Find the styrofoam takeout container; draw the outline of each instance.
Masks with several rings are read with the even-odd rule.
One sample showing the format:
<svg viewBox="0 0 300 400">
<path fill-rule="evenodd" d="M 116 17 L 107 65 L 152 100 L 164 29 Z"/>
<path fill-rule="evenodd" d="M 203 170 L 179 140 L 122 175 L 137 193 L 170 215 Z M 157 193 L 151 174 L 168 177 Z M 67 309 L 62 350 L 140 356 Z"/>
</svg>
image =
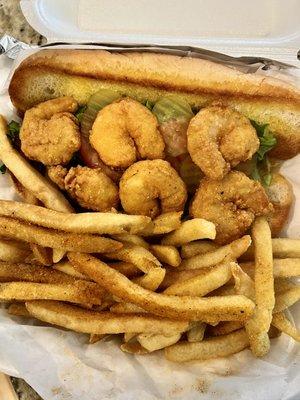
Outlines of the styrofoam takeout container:
<svg viewBox="0 0 300 400">
<path fill-rule="evenodd" d="M 49 327 L 15 317 L 10 317 L 0 310 L 0 370 L 11 375 L 24 377 L 46 400 L 153 399 L 248 400 L 300 400 L 300 347 L 285 335 L 274 340 L 270 354 L 262 360 L 254 359 L 248 349 L 229 358 L 200 363 L 196 362 L 179 365 L 166 361 L 160 353 L 144 356 L 133 356 L 122 353 L 114 342 L 103 342 L 93 345 L 87 345 L 86 336 Z M 272 59 L 295 66 L 300 66 L 297 56 L 300 45 L 300 0 L 294 0 L 150 0 L 21 0 L 21 7 L 26 18 L 31 25 L 48 39 L 48 43 L 59 42 L 73 43 L 71 47 L 78 47 L 77 43 L 116 43 L 119 48 L 123 45 L 194 46 L 237 57 L 246 56 Z M 284 163 L 284 173 L 292 182 L 296 196 L 296 204 L 292 223 L 286 232 L 287 236 L 300 237 L 300 178 L 299 174 L 300 156 Z M 13 109 L 5 92 L 0 97 L 0 111 L 9 117 L 13 117 Z M 0 198 L 11 198 L 13 193 L 2 176 L 0 182 Z M 300 329 L 300 305 L 292 309 L 296 324 Z M 1 78 L 8 69 L 5 61 L 0 58 Z M 289 71 L 283 67 L 282 72 L 287 79 Z M 275 69 L 281 69 L 280 65 L 273 63 Z M 218 56 L 218 60 L 224 61 L 224 57 Z M 28 55 L 26 51 L 20 59 Z"/>
</svg>

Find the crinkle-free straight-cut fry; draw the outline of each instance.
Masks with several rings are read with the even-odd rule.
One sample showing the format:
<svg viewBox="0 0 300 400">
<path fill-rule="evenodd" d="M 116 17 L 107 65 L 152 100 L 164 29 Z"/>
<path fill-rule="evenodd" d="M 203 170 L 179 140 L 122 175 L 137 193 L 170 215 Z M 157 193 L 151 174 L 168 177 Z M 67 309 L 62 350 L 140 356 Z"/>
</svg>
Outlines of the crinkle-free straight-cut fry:
<svg viewBox="0 0 300 400">
<path fill-rule="evenodd" d="M 134 283 L 117 271 L 113 270 L 109 266 L 92 256 L 79 253 L 68 253 L 69 259 L 78 270 L 85 274 L 105 288 L 111 293 L 124 301 L 133 303 L 154 314 L 179 319 L 208 321 L 212 319 L 227 320 L 246 320 L 251 316 L 254 308 L 254 303 L 250 300 L 243 296 L 210 297 L 202 298 L 183 296 L 182 297 L 155 293 L 145 289 Z"/>
<path fill-rule="evenodd" d="M 240 329 L 244 326 L 244 322 L 234 321 L 227 321 L 225 322 L 221 322 L 215 326 L 209 326 L 208 329 L 208 333 L 212 336 L 217 336 L 226 335 Z"/>
<path fill-rule="evenodd" d="M 183 258 L 189 258 L 199 254 L 204 254 L 215 250 L 221 247 L 212 241 L 204 240 L 199 240 L 193 242 L 182 245 L 181 252 L 182 259 Z"/>
<path fill-rule="evenodd" d="M 137 232 L 142 230 L 150 224 L 151 226 L 151 219 L 145 216 L 131 215 L 116 213 L 87 212 L 78 214 L 55 211 L 37 205 L 33 205 L 14 201 L 0 200 L 0 216 L 11 217 L 40 226 L 61 230 L 66 232 L 83 233 L 114 234 L 119 234 L 127 231 L 132 232 Z"/>
<path fill-rule="evenodd" d="M 272 321 L 272 325 L 274 326 L 282 332 L 293 338 L 295 340 L 299 342 L 300 342 L 300 332 L 295 326 L 287 317 L 284 313 L 285 312 L 281 312 L 273 315 Z"/>
<path fill-rule="evenodd" d="M 137 340 L 143 348 L 144 348 L 149 352 L 151 352 L 159 350 L 176 343 L 180 340 L 181 336 L 181 332 L 178 332 L 171 335 L 153 334 L 148 334 L 142 333 L 137 336 Z"/>
<path fill-rule="evenodd" d="M 31 317 L 31 316 L 27 309 L 25 305 L 25 303 L 17 302 L 19 303 L 14 303 L 10 304 L 7 311 L 11 315 L 26 317 Z"/>
<path fill-rule="evenodd" d="M 111 236 L 114 239 L 123 243 L 127 243 L 135 245 L 142 247 L 146 248 L 144 249 L 149 249 L 149 245 L 146 241 L 145 239 L 144 239 L 140 236 L 136 234 L 126 233 L 123 233 L 119 234 L 115 234 Z"/>
<path fill-rule="evenodd" d="M 120 243 L 111 239 L 95 235 L 87 234 L 82 234 L 62 232 L 29 224 L 7 217 L 0 217 L 0 235 L 9 238 L 13 238 L 31 243 L 35 243 L 42 246 L 47 247 L 63 249 L 67 251 L 71 251 L 92 252 L 96 253 L 101 252 L 109 252 L 118 250 L 124 246 Z"/>
<path fill-rule="evenodd" d="M 258 217 L 254 222 L 252 229 L 252 234 L 255 256 L 255 273 L 254 277 L 255 289 L 255 301 L 256 305 L 253 317 L 248 321 L 246 323 L 245 327 L 249 338 L 251 351 L 258 357 L 262 357 L 268 353 L 270 346 L 270 342 L 268 334 L 272 318 L 272 314 L 275 302 L 273 268 L 273 259 L 271 233 L 269 225 L 265 217 Z"/>
<path fill-rule="evenodd" d="M 57 300 L 83 304 L 93 304 L 100 305 L 104 295 L 104 290 L 92 282 L 83 281 L 79 282 L 75 282 L 71 284 L 52 283 L 18 282 L 0 283 L 0 301 L 14 301 L 45 300 Z"/>
<path fill-rule="evenodd" d="M 28 161 L 23 158 L 19 152 L 12 147 L 7 136 L 8 128 L 5 119 L 0 114 L 0 158 L 2 161 L 24 187 L 34 194 L 46 207 L 54 210 L 67 213 L 73 211 L 73 209 L 61 192 L 57 189 L 44 177 L 35 169 L 30 165 Z"/>
<path fill-rule="evenodd" d="M 214 266 L 215 265 L 223 261 L 226 257 L 230 257 L 232 260 L 236 259 L 247 250 L 251 243 L 251 238 L 249 235 L 245 235 L 245 236 L 215 250 L 208 253 L 202 254 L 197 255 L 187 259 L 183 260 L 178 269 L 196 269 Z"/>
<path fill-rule="evenodd" d="M 164 268 L 156 267 L 154 267 L 149 270 L 149 272 L 144 275 L 140 277 L 134 278 L 132 281 L 136 283 L 142 287 L 149 290 L 154 291 L 158 289 L 164 278 L 166 271 Z"/>
<path fill-rule="evenodd" d="M 164 292 L 165 294 L 183 296 L 183 295 L 194 296 L 204 296 L 214 290 L 222 286 L 229 281 L 232 276 L 231 269 L 233 263 L 224 261 L 224 262 L 211 268 L 208 272 L 204 273 L 183 281 L 174 284 L 168 287 Z"/>
<path fill-rule="evenodd" d="M 179 321 L 166 318 L 162 318 L 148 314 L 138 315 L 140 314 L 116 314 L 109 312 L 96 312 L 65 304 L 60 302 L 50 301 L 33 301 L 31 302 L 26 302 L 26 307 L 30 314 L 39 319 L 46 322 L 79 332 L 85 333 L 102 334 L 115 334 L 127 332 L 143 332 L 167 334 L 172 334 L 186 329 L 189 323 L 185 321 Z"/>
<path fill-rule="evenodd" d="M 23 262 L 30 253 L 31 252 L 29 247 L 27 243 L 15 241 L 16 240 L 7 240 L 1 239 L 0 242 L 0 260 L 10 262 Z"/>
<path fill-rule="evenodd" d="M 273 272 L 274 278 L 293 277 L 300 276 L 300 258 L 283 258 L 281 259 L 273 259 Z M 251 277 L 254 277 L 254 272 L 255 270 L 253 262 L 243 262 L 239 264 L 243 270 Z"/>
<path fill-rule="evenodd" d="M 168 360 L 176 362 L 184 362 L 194 360 L 204 361 L 209 359 L 228 356 L 239 352 L 249 346 L 249 339 L 244 329 L 223 336 L 207 339 L 197 343 L 183 342 L 170 346 L 165 349 L 165 355 Z"/>
<path fill-rule="evenodd" d="M 297 286 L 284 290 L 280 292 L 276 295 L 276 299 L 275 306 L 273 312 L 276 313 L 284 311 L 286 309 L 294 304 L 298 301 L 300 300 L 300 286 Z"/>
<path fill-rule="evenodd" d="M 204 336 L 207 324 L 202 322 L 195 322 L 195 323 L 187 332 L 187 341 L 193 343 L 202 341 L 204 338 Z"/>
<path fill-rule="evenodd" d="M 286 238 L 272 238 L 272 249 L 274 258 L 300 258 L 300 239 Z M 251 245 L 248 250 L 241 256 L 241 260 L 246 261 L 253 260 L 254 254 L 254 249 Z"/>
<path fill-rule="evenodd" d="M 172 212 L 164 213 L 160 215 L 153 220 L 153 224 L 149 224 L 140 234 L 143 236 L 149 236 L 165 234 L 175 230 L 176 229 L 180 227 L 181 221 L 182 212 L 178 212 Z"/>
<path fill-rule="evenodd" d="M 182 222 L 179 228 L 174 231 L 170 233 L 165 235 L 161 243 L 165 245 L 170 245 L 179 246 L 190 242 L 195 240 L 202 239 L 214 239 L 216 235 L 215 225 L 211 222 L 204 219 L 198 218 L 193 219 Z"/>
<path fill-rule="evenodd" d="M 68 261 L 67 260 L 63 260 L 53 265 L 52 268 L 54 270 L 62 272 L 65 275 L 78 279 L 88 280 L 89 281 L 90 279 L 76 270 L 72 264 Z"/>
<path fill-rule="evenodd" d="M 180 254 L 176 247 L 171 245 L 161 245 L 157 244 L 159 245 L 151 245 L 150 249 L 151 251 L 161 263 L 167 264 L 173 267 L 177 267 L 181 264 L 181 259 Z"/>
</svg>

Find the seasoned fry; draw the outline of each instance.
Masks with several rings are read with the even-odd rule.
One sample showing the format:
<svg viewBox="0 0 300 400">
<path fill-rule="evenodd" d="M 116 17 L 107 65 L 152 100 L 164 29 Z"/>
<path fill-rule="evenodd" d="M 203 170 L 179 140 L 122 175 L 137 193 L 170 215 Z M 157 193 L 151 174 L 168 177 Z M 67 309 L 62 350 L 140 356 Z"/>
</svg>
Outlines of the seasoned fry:
<svg viewBox="0 0 300 400">
<path fill-rule="evenodd" d="M 116 314 L 108 312 L 96 312 L 65 304 L 61 302 L 47 301 L 36 301 L 32 302 L 26 302 L 26 307 L 31 315 L 43 321 L 70 329 L 78 332 L 98 334 L 115 334 L 127 332 L 142 332 L 167 334 L 171 334 L 176 332 L 185 330 L 188 326 L 188 322 L 182 321 L 178 321 L 146 314 L 141 315 L 137 314 Z"/>
<path fill-rule="evenodd" d="M 277 297 L 280 292 L 288 291 L 287 290 L 293 289 L 296 287 L 295 283 L 291 282 L 292 281 L 288 278 L 276 278 L 278 279 L 274 280 L 274 289 Z"/>
<path fill-rule="evenodd" d="M 135 333 L 124 333 L 124 342 L 128 342 L 133 340 L 131 339 L 133 339 L 138 335 Z"/>
<path fill-rule="evenodd" d="M 149 352 L 151 352 L 159 350 L 176 343 L 180 340 L 181 335 L 182 334 L 178 332 L 168 336 L 167 335 L 157 334 L 145 334 L 145 333 L 137 335 L 137 340 L 143 348 L 147 350 Z"/>
<path fill-rule="evenodd" d="M 0 158 L 2 161 L 24 187 L 34 194 L 47 208 L 66 213 L 74 211 L 70 205 L 61 192 L 57 189 L 44 177 L 27 162 L 11 145 L 7 136 L 7 125 L 5 119 L 0 114 Z"/>
<path fill-rule="evenodd" d="M 165 349 L 165 356 L 168 360 L 176 362 L 184 362 L 194 360 L 200 360 L 202 361 L 214 358 L 225 357 L 239 352 L 249 346 L 249 340 L 244 329 L 219 337 L 209 338 L 200 342 L 195 343 L 183 342 L 170 346 Z"/>
<path fill-rule="evenodd" d="M 0 242 L 0 260 L 10 262 L 20 262 L 24 261 L 31 251 L 27 243 L 15 241 L 16 240 L 7 240 L 1 239 Z"/>
<path fill-rule="evenodd" d="M 0 216 L 11 217 L 43 227 L 61 230 L 66 232 L 81 233 L 115 234 L 119 234 L 127 231 L 136 233 L 148 226 L 151 222 L 150 217 L 112 213 L 102 213 L 98 212 L 84 213 L 77 214 L 64 212 L 59 212 L 35 205 L 27 204 L 19 202 L 0 200 Z"/>
<path fill-rule="evenodd" d="M 234 241 L 227 245 L 221 247 L 214 251 L 208 253 L 202 254 L 197 255 L 187 259 L 183 260 L 179 268 L 180 270 L 187 269 L 196 269 L 214 266 L 215 265 L 221 262 L 226 258 L 236 259 L 247 250 L 251 243 L 251 239 L 249 235 L 246 235 L 241 238 Z"/>
<path fill-rule="evenodd" d="M 201 218 L 196 218 L 182 222 L 179 228 L 174 231 L 170 233 L 165 235 L 161 242 L 164 245 L 168 245 L 179 246 L 190 242 L 195 240 L 202 239 L 214 239 L 216 235 L 216 231 L 215 226 L 213 223 Z"/>
<path fill-rule="evenodd" d="M 203 254 L 214 251 L 215 250 L 219 248 L 220 246 L 213 242 L 206 240 L 198 240 L 200 241 L 196 241 L 182 245 L 181 252 L 181 257 L 185 259 L 185 258 L 189 258 L 199 254 Z"/>
<path fill-rule="evenodd" d="M 79 251 L 91 253 L 94 252 L 108 252 L 117 250 L 121 248 L 122 244 L 111 239 L 89 234 L 64 233 L 49 229 L 27 224 L 11 218 L 5 217 L 0 217 L 0 236 L 22 240 L 26 242 L 38 244 L 42 246 L 63 249 L 69 251 Z"/>
<path fill-rule="evenodd" d="M 295 287 L 285 290 L 282 291 L 277 294 L 276 299 L 275 306 L 273 311 L 274 313 L 278 313 L 283 311 L 294 304 L 298 301 L 300 300 L 300 286 L 295 286 Z"/>
<path fill-rule="evenodd" d="M 110 311 L 117 313 L 147 313 L 147 311 L 136 305 L 131 303 L 116 303 L 110 307 Z"/>
<path fill-rule="evenodd" d="M 299 341 L 300 341 L 300 333 L 297 329 L 292 323 L 286 316 L 284 312 L 280 312 L 273 315 L 272 321 L 272 325 L 274 326 L 282 332 L 293 338 L 294 340 Z"/>
<path fill-rule="evenodd" d="M 202 275 L 207 273 L 208 272 L 209 272 L 212 267 L 208 267 L 210 268 L 205 268 L 186 270 L 167 270 L 166 273 L 165 277 L 161 285 L 160 284 L 160 289 L 165 289 L 170 286 L 177 283 L 181 282 L 194 277 L 198 275 Z"/>
<path fill-rule="evenodd" d="M 94 344 L 100 341 L 108 335 L 102 334 L 103 335 L 95 334 L 90 334 L 89 340 L 89 344 Z"/>
<path fill-rule="evenodd" d="M 300 258 L 284 258 L 280 259 L 273 259 L 273 272 L 274 278 L 292 277 L 299 276 L 300 276 Z M 241 268 L 251 277 L 254 277 L 254 263 L 252 262 L 243 262 L 245 263 L 240 263 Z"/>
<path fill-rule="evenodd" d="M 14 304 L 10 304 L 7 311 L 11 315 L 26 317 L 30 317 L 31 316 L 27 309 L 25 305 L 25 303 L 12 303 Z"/>
<path fill-rule="evenodd" d="M 120 349 L 124 352 L 126 352 L 131 354 L 144 355 L 150 353 L 139 344 L 141 343 L 135 342 L 127 342 L 122 344 L 121 343 Z"/>
<path fill-rule="evenodd" d="M 149 290 L 154 291 L 159 287 L 163 280 L 166 272 L 167 271 L 163 268 L 158 267 L 154 267 L 150 269 L 148 273 L 143 276 L 133 279 L 133 281 L 142 287 Z"/>
<path fill-rule="evenodd" d="M 89 281 L 90 279 L 76 270 L 72 264 L 68 261 L 62 261 L 53 265 L 52 268 L 54 270 L 61 271 L 65 275 L 79 279 L 81 279 Z"/>
<path fill-rule="evenodd" d="M 53 263 L 55 264 L 62 260 L 64 257 L 66 253 L 66 251 L 62 249 L 56 248 L 54 248 L 53 251 L 53 255 L 52 260 L 53 258 Z"/>
<path fill-rule="evenodd" d="M 300 258 L 300 239 L 282 238 L 273 238 L 272 242 L 273 258 Z M 253 260 L 254 256 L 254 251 L 253 246 L 250 246 L 248 250 L 241 256 L 241 260 L 246 261 Z"/>
<path fill-rule="evenodd" d="M 123 233 L 119 234 L 117 234 L 110 236 L 114 239 L 123 243 L 127 243 L 135 245 L 142 247 L 146 249 L 149 249 L 149 244 L 141 237 L 135 234 Z"/>
<path fill-rule="evenodd" d="M 130 278 L 135 277 L 139 275 L 141 275 L 142 271 L 137 267 L 133 264 L 128 262 L 119 261 L 117 262 L 113 262 L 107 263 L 110 267 L 118 271 L 124 275 Z"/>
<path fill-rule="evenodd" d="M 111 293 L 126 302 L 131 302 L 154 314 L 179 319 L 197 320 L 208 321 L 212 319 L 227 320 L 245 320 L 251 316 L 253 311 L 254 305 L 252 301 L 242 296 L 233 296 L 205 298 L 190 297 L 186 296 L 181 297 L 169 295 L 159 294 L 147 290 L 132 282 L 117 271 L 113 270 L 109 266 L 92 256 L 78 253 L 69 253 L 68 256 L 73 265 L 81 272 L 87 275 L 96 282 L 98 282 Z"/>
<path fill-rule="evenodd" d="M 233 263 L 225 261 L 224 262 L 212 268 L 207 272 L 203 274 L 198 275 L 189 279 L 176 283 L 168 287 L 164 292 L 165 294 L 183 296 L 204 296 L 214 290 L 222 286 L 229 281 L 232 276 L 231 269 Z"/>
<path fill-rule="evenodd" d="M 188 330 L 187 334 L 187 338 L 188 342 L 193 343 L 202 341 L 204 337 L 205 331 L 207 324 L 202 322 L 196 322 L 194 326 L 190 327 L 192 328 Z"/>
<path fill-rule="evenodd" d="M 24 301 L 44 299 L 47 300 L 55 300 L 66 301 L 76 303 L 97 304 L 101 304 L 101 299 L 104 295 L 104 291 L 98 285 L 91 282 L 82 281 L 80 282 L 75 282 L 71 284 L 54 284 L 26 282 L 20 282 L 0 283 L 0 301 Z"/>
<path fill-rule="evenodd" d="M 244 326 L 244 323 L 237 321 L 228 321 L 226 322 L 221 322 L 215 326 L 209 326 L 208 331 L 208 333 L 212 336 L 217 336 L 226 335 L 240 329 Z"/>
<path fill-rule="evenodd" d="M 2 282 L 17 281 L 23 281 L 41 283 L 62 283 L 71 284 L 75 282 L 76 278 L 54 269 L 42 266 L 19 263 L 0 262 L 0 279 Z"/>
<path fill-rule="evenodd" d="M 175 246 L 167 245 L 151 245 L 150 247 L 151 251 L 158 260 L 162 263 L 164 263 L 174 267 L 178 267 L 179 266 L 181 262 L 181 258 L 179 252 Z"/>
<path fill-rule="evenodd" d="M 152 225 L 150 224 L 142 231 L 139 233 L 143 236 L 149 236 L 165 234 L 175 230 L 176 229 L 180 227 L 181 221 L 182 212 L 167 212 L 169 213 L 164 213 L 155 218 Z"/>
<path fill-rule="evenodd" d="M 235 283 L 235 290 L 236 294 L 240 294 L 250 298 L 251 300 L 255 301 L 255 287 L 254 282 L 241 268 L 237 263 L 232 263 L 231 268 L 232 273 Z"/>
<path fill-rule="evenodd" d="M 274 288 L 273 265 L 272 244 L 270 227 L 267 221 L 264 217 L 259 217 L 254 222 L 252 230 L 252 234 L 255 254 L 255 274 L 254 278 L 255 286 L 255 299 L 256 307 L 253 317 L 246 323 L 245 327 L 249 338 L 251 351 L 258 357 L 261 357 L 268 353 L 270 346 L 270 342 L 268 334 L 272 318 L 272 314 L 275 302 Z"/>
<path fill-rule="evenodd" d="M 109 254 L 105 254 L 105 257 L 116 260 L 120 260 L 134 264 L 138 268 L 145 273 L 149 272 L 153 268 L 162 266 L 161 264 L 153 254 L 148 250 L 143 247 L 127 243 L 128 244 L 124 244 L 123 248 L 117 251 L 115 251 Z"/>
</svg>

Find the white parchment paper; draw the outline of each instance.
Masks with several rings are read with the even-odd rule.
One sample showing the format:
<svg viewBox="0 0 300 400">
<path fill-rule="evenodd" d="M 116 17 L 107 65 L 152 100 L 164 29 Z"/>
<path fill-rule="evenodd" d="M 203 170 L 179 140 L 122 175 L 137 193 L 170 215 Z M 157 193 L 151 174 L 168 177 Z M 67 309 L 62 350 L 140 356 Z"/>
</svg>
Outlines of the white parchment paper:
<svg viewBox="0 0 300 400">
<path fill-rule="evenodd" d="M 46 400 L 132 400 L 184 399 L 189 400 L 300 400 L 300 346 L 285 335 L 273 340 L 270 353 L 262 360 L 253 358 L 248 349 L 232 357 L 204 362 L 191 362 L 180 365 L 165 360 L 162 352 L 144 356 L 133 356 L 120 351 L 117 340 L 101 342 L 91 345 L 87 344 L 88 336 L 45 326 L 35 321 L 7 315 L 4 309 L 0 309 L 0 370 L 10 375 L 22 377 Z M 300 238 L 300 156 L 284 163 L 282 172 L 293 184 L 296 199 L 293 216 L 286 232 L 287 236 Z M 15 116 L 7 92 L 0 94 L 0 112 L 9 119 Z M 5 175 L 0 177 L 0 199 L 11 199 L 15 195 Z M 9 70 L 9 65 L 6 59 L 0 57 L 0 88 Z M 300 304 L 293 307 L 292 313 L 297 326 L 300 328 Z"/>
</svg>

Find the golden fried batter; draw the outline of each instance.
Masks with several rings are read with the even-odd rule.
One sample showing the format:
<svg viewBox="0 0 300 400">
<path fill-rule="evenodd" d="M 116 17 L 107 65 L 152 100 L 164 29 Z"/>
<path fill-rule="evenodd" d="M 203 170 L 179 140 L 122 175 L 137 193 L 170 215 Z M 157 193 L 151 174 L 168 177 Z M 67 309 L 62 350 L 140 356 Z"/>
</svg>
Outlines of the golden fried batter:
<svg viewBox="0 0 300 400">
<path fill-rule="evenodd" d="M 161 134 L 158 129 L 158 123 L 156 117 L 144 106 L 138 102 L 129 98 L 127 98 L 109 105 L 105 107 L 99 112 L 93 125 L 90 137 L 90 143 L 98 153 L 103 162 L 109 166 L 119 168 L 127 168 L 139 159 L 156 159 L 163 158 L 165 145 Z"/>
<path fill-rule="evenodd" d="M 197 115 L 190 122 L 187 133 L 188 150 L 194 163 L 199 166 L 205 175 L 211 179 L 221 179 L 229 172 L 231 168 L 243 161 L 250 159 L 259 147 L 259 140 L 257 136 L 256 131 L 248 119 L 241 114 L 226 107 L 216 106 L 210 106 L 199 111 Z"/>
<path fill-rule="evenodd" d="M 21 148 L 25 155 L 30 159 L 38 161 L 46 165 L 50 165 L 65 164 L 69 162 L 72 156 L 80 147 L 80 134 L 76 119 L 72 112 L 76 111 L 78 104 L 72 97 L 63 97 L 44 102 L 26 111 L 22 126 L 20 132 Z"/>
<path fill-rule="evenodd" d="M 273 204 L 274 210 L 268 218 L 271 230 L 273 236 L 277 236 L 281 231 L 287 222 L 292 204 L 294 199 L 292 185 L 288 182 L 286 178 L 281 175 L 275 172 L 272 177 L 272 181 L 270 186 L 266 187 L 266 192 L 271 203 Z"/>
<path fill-rule="evenodd" d="M 49 168 L 48 169 L 48 175 L 51 180 L 59 186 L 61 190 L 66 190 L 69 194 L 75 200 L 84 208 L 96 211 L 105 212 L 117 207 L 119 202 L 118 187 L 101 169 L 95 168 L 95 169 L 79 166 L 70 168 L 68 172 L 66 168 L 59 166 L 54 166 Z"/>
<path fill-rule="evenodd" d="M 226 244 L 242 236 L 251 225 L 254 220 L 255 216 L 268 214 L 273 210 L 273 206 L 269 201 L 265 191 L 260 183 L 249 178 L 241 172 L 236 171 L 232 171 L 225 176 L 222 181 L 211 180 L 205 177 L 201 182 L 194 199 L 190 208 L 190 213 L 192 217 L 203 218 L 213 222 L 216 226 L 217 235 L 215 241 L 220 244 Z"/>
<path fill-rule="evenodd" d="M 150 161 L 146 160 L 135 163 L 126 170 L 120 181 L 120 197 L 121 203 L 125 211 L 130 214 L 139 214 L 149 216 L 153 218 L 162 213 L 177 211 L 183 210 L 187 197 L 187 191 L 184 183 L 177 173 L 166 160 L 154 160 Z"/>
</svg>

